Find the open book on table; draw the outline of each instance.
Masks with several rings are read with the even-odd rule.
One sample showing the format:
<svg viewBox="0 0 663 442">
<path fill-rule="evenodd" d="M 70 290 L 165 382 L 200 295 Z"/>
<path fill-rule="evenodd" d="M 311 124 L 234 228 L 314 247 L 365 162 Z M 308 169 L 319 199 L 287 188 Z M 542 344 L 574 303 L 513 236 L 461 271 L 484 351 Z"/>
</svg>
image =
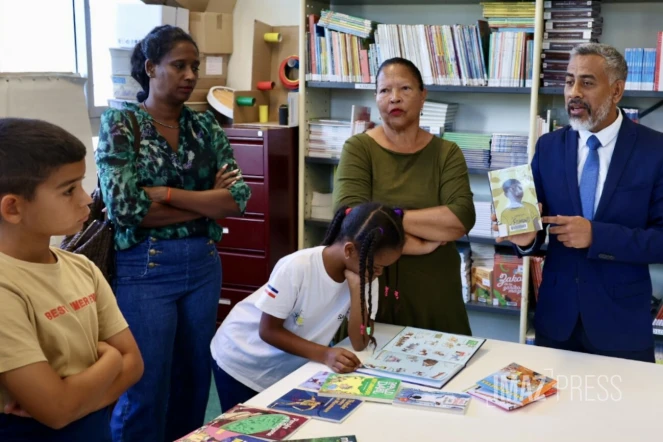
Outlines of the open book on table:
<svg viewBox="0 0 663 442">
<path fill-rule="evenodd" d="M 443 386 L 465 367 L 467 363 L 484 343 L 485 339 L 452 334 L 410 327 L 406 327 L 381 349 L 375 352 L 374 356 L 363 361 L 361 368 L 357 369 L 358 372 L 375 376 L 385 376 L 398 379 L 408 383 L 438 388 Z"/>
</svg>

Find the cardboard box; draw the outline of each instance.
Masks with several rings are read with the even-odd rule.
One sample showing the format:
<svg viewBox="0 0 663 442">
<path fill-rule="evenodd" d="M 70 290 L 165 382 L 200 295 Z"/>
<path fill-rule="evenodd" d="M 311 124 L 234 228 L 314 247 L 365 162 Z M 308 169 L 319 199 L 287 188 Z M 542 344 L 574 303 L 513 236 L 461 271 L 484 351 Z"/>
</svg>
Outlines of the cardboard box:
<svg viewBox="0 0 663 442">
<path fill-rule="evenodd" d="M 233 51 L 233 13 L 236 0 L 179 0 L 179 3 L 188 5 L 190 11 L 189 22 L 190 33 L 198 45 L 200 52 L 210 54 L 231 54 Z"/>
<path fill-rule="evenodd" d="M 215 54 L 231 54 L 233 51 L 233 19 L 232 14 L 215 13 L 205 12 L 201 13 L 197 12 L 190 12 L 190 19 L 189 26 L 191 35 L 198 45 L 200 52 Z"/>
<path fill-rule="evenodd" d="M 196 89 L 204 89 L 208 90 L 215 86 L 227 86 L 226 76 L 219 78 L 220 77 L 199 78 L 196 85 Z"/>
<path fill-rule="evenodd" d="M 164 25 L 170 25 L 179 27 L 189 34 L 189 10 L 170 6 L 143 4 L 129 4 L 119 3 L 116 7 L 117 16 L 115 37 L 116 37 L 115 48 L 132 48 L 156 27 Z"/>
<path fill-rule="evenodd" d="M 200 54 L 199 79 L 214 78 L 225 83 L 223 84 L 216 84 L 219 85 L 225 85 L 226 79 L 227 81 L 229 56 L 225 55 L 223 56 L 219 55 Z"/>
<path fill-rule="evenodd" d="M 189 11 L 188 31 L 196 42 L 201 53 L 216 54 L 231 54 L 233 50 L 233 12 L 237 0 L 142 0 L 145 4 L 179 8 L 183 8 Z"/>
</svg>

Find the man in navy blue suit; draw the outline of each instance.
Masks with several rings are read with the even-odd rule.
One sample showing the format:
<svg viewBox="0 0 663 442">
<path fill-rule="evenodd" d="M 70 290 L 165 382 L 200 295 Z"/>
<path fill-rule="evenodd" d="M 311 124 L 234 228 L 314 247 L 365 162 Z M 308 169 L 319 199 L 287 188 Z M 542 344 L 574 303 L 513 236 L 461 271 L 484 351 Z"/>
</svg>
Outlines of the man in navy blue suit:
<svg viewBox="0 0 663 442">
<path fill-rule="evenodd" d="M 663 134 L 631 121 L 617 106 L 623 94 L 627 75 L 627 65 L 622 55 L 609 45 L 590 43 L 575 47 L 568 65 L 564 93 L 570 125 L 545 135 L 538 140 L 532 166 L 536 189 L 543 217 L 544 231 L 501 238 L 515 243 L 518 254 L 527 255 L 537 251 L 544 242 L 549 225 L 549 242 L 535 315 L 536 345 L 650 362 L 654 362 L 654 341 L 650 308 L 652 285 L 648 265 L 663 262 Z"/>
</svg>

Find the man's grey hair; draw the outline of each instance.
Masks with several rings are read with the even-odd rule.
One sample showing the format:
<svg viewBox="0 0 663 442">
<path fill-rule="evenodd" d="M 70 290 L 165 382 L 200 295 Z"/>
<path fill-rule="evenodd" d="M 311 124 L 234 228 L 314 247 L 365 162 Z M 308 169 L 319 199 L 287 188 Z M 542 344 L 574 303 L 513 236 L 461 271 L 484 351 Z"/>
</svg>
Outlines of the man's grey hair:
<svg viewBox="0 0 663 442">
<path fill-rule="evenodd" d="M 627 81 L 628 67 L 623 55 L 618 50 L 611 46 L 599 43 L 584 43 L 573 48 L 570 55 L 573 57 L 577 55 L 581 56 L 592 55 L 598 55 L 604 59 L 608 73 L 610 84 L 617 80 Z"/>
</svg>

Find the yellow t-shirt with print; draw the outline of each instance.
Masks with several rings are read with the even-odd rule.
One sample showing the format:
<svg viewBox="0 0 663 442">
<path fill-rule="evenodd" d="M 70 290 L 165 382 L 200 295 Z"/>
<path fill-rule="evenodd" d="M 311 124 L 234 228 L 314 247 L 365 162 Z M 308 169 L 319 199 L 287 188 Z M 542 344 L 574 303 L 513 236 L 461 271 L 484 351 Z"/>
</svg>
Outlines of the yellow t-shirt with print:
<svg viewBox="0 0 663 442">
<path fill-rule="evenodd" d="M 39 264 L 20 261 L 0 252 L 0 373 L 6 372 L 38 362 L 47 361 L 56 373 L 63 378 L 82 372 L 98 360 L 97 345 L 129 327 L 119 309 L 113 292 L 100 270 L 84 256 L 63 251 L 57 248 L 50 248 L 57 260 L 56 264 Z M 0 411 L 8 401 L 10 394 L 0 385 Z"/>
<path fill-rule="evenodd" d="M 541 222 L 540 215 L 536 206 L 526 202 L 523 202 L 521 207 L 504 209 L 501 214 L 500 223 L 505 228 L 508 235 L 530 232 L 541 230 Z"/>
</svg>

